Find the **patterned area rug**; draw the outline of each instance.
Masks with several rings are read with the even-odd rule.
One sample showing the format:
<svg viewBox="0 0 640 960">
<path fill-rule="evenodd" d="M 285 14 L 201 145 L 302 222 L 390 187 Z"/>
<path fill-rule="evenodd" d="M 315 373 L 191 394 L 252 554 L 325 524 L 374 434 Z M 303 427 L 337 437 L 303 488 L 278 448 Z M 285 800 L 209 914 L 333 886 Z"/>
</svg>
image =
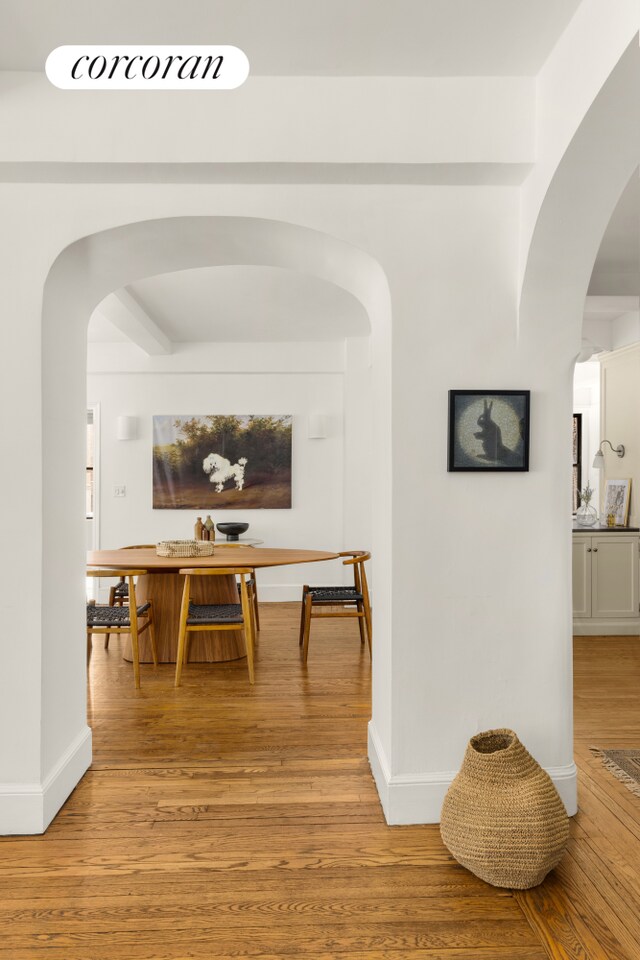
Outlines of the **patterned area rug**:
<svg viewBox="0 0 640 960">
<path fill-rule="evenodd" d="M 640 749 L 612 750 L 603 750 L 596 748 L 591 748 L 593 753 L 601 758 L 606 768 L 634 794 L 640 798 Z"/>
</svg>

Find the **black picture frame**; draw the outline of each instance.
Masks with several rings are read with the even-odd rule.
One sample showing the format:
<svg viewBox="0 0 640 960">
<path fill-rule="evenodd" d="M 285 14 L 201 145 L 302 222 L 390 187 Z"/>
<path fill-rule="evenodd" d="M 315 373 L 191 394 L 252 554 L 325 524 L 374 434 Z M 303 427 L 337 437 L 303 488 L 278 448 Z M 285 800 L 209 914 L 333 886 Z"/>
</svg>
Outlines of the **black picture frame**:
<svg viewBox="0 0 640 960">
<path fill-rule="evenodd" d="M 527 472 L 529 467 L 530 403 L 530 390 L 449 390 L 448 442 L 448 472 Z"/>
</svg>

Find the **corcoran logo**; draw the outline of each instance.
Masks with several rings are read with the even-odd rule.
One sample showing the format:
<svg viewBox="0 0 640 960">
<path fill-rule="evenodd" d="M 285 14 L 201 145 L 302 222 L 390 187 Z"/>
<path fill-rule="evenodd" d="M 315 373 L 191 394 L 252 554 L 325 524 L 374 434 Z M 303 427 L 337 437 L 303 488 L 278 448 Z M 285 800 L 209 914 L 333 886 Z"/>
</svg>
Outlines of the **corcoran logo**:
<svg viewBox="0 0 640 960">
<path fill-rule="evenodd" d="M 249 62 L 244 52 L 235 46 L 188 46 L 184 47 L 162 46 L 68 45 L 58 47 L 49 54 L 45 67 L 48 80 L 60 89 L 142 90 L 157 89 L 188 90 L 229 90 L 239 86 L 248 78 Z"/>
</svg>

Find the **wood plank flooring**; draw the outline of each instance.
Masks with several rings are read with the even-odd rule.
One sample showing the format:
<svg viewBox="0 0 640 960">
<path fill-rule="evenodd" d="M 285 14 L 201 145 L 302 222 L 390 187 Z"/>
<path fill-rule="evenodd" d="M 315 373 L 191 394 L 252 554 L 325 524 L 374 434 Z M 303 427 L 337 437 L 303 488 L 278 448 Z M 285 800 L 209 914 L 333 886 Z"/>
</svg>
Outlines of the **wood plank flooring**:
<svg viewBox="0 0 640 960">
<path fill-rule="evenodd" d="M 122 638 L 112 638 L 109 652 L 96 640 L 89 684 L 89 720 L 94 732 L 94 764 L 44 836 L 0 840 L 0 960 L 49 957 L 64 960 L 184 960 L 188 958 L 340 960 L 637 960 L 640 955 L 640 802 L 607 772 L 588 746 L 636 746 L 640 741 L 637 693 L 640 677 L 640 641 L 636 638 L 585 638 L 576 641 L 576 752 L 580 769 L 581 811 L 573 825 L 569 851 L 558 870 L 534 891 L 516 894 L 487 886 L 457 864 L 442 845 L 437 826 L 387 827 L 366 761 L 366 727 L 370 714 L 370 664 L 354 622 L 337 620 L 314 621 L 308 669 L 301 668 L 297 645 L 298 605 L 263 605 L 255 688 L 248 686 L 245 661 L 187 666 L 182 687 L 175 691 L 171 665 L 142 665 L 142 690 L 134 691 L 131 666 L 120 657 Z"/>
<path fill-rule="evenodd" d="M 579 772 L 579 813 L 572 821 L 572 835 L 567 854 L 554 874 L 537 890 L 517 894 L 518 901 L 545 943 L 550 957 L 586 960 L 638 960 L 640 956 L 640 800 L 605 770 L 601 760 L 592 754 L 590 747 L 633 748 L 640 745 L 640 637 L 575 637 L 574 642 L 574 701 L 575 757 Z"/>
</svg>

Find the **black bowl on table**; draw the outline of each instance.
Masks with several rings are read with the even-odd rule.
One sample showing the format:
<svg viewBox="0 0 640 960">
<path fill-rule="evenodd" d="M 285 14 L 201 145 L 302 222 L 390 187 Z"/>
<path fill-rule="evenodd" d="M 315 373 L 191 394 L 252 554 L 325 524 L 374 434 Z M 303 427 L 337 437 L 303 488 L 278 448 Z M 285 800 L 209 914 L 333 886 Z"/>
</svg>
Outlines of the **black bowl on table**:
<svg viewBox="0 0 640 960">
<path fill-rule="evenodd" d="M 216 524 L 217 530 L 221 533 L 225 534 L 227 541 L 237 541 L 240 535 L 246 532 L 249 527 L 249 523 L 239 522 L 223 522 Z"/>
</svg>

